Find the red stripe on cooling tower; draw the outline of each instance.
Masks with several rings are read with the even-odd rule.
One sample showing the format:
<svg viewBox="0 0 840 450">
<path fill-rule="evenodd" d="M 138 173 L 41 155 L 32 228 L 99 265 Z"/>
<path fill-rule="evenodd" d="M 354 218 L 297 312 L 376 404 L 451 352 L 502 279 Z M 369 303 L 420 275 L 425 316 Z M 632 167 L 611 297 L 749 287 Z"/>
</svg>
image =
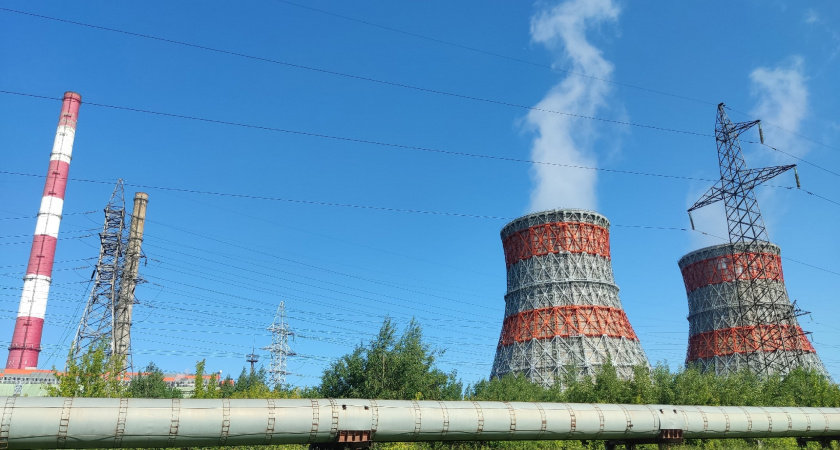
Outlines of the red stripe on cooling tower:
<svg viewBox="0 0 840 450">
<path fill-rule="evenodd" d="M 28 275 L 40 275 L 50 277 L 53 267 L 57 239 L 47 235 L 35 235 L 33 241 L 26 273 Z"/>
<path fill-rule="evenodd" d="M 687 362 L 715 356 L 760 352 L 787 351 L 801 351 L 815 354 L 815 350 L 803 331 L 799 326 L 793 327 L 789 325 L 757 325 L 755 326 L 736 327 L 700 333 L 690 337 Z"/>
<path fill-rule="evenodd" d="M 623 309 L 601 306 L 573 305 L 537 309 L 527 311 L 508 317 L 504 320 L 502 333 L 498 345 L 503 346 L 511 345 L 515 342 L 524 342 L 536 339 L 549 339 L 555 337 L 568 337 L 577 336 L 596 337 L 600 336 L 617 337 L 622 337 L 633 340 L 638 340 L 636 335 Z"/>
<path fill-rule="evenodd" d="M 58 126 L 69 126 L 75 129 L 77 124 L 79 108 L 81 103 L 81 97 L 78 93 L 70 92 L 66 92 L 64 95 L 61 113 Z"/>
<path fill-rule="evenodd" d="M 43 194 L 44 197 L 51 196 L 64 199 L 69 171 L 69 163 L 57 160 L 51 160 L 49 164 L 47 179 L 45 183 Z"/>
<path fill-rule="evenodd" d="M 563 252 L 595 254 L 610 259 L 609 231 L 605 228 L 588 223 L 570 222 L 558 222 L 539 225 L 515 232 L 503 240 L 503 245 L 507 267 L 531 257 Z"/>
<path fill-rule="evenodd" d="M 780 256 L 772 254 L 758 253 L 739 253 L 719 256 L 696 262 L 685 267 L 682 271 L 685 286 L 687 292 L 709 285 L 740 280 L 759 280 L 784 281 Z M 749 264 L 750 270 L 746 270 Z"/>
<path fill-rule="evenodd" d="M 15 326 L 6 366 L 6 368 L 19 369 L 23 369 L 29 367 L 36 367 L 40 350 L 41 352 L 40 344 L 44 320 L 39 318 L 29 317 L 18 317 Z"/>
</svg>

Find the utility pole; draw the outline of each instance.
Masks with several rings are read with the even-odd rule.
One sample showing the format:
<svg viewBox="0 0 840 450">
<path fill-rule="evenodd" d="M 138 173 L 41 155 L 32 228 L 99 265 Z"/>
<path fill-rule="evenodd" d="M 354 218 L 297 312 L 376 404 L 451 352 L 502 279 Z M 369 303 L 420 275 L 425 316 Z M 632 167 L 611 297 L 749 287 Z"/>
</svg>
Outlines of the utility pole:
<svg viewBox="0 0 840 450">
<path fill-rule="evenodd" d="M 259 359 L 259 355 L 255 354 L 255 352 L 253 348 L 251 353 L 246 355 L 246 362 L 250 363 L 250 374 L 254 375 L 255 369 L 255 365 L 258 361 Z"/>
</svg>

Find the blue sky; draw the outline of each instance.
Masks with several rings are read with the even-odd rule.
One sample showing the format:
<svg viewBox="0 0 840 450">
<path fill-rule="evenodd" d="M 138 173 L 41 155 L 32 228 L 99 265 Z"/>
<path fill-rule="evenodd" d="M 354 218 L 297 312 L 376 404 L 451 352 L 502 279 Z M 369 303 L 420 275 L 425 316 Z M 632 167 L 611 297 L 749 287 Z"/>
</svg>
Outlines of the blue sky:
<svg viewBox="0 0 840 450">
<path fill-rule="evenodd" d="M 135 366 L 151 361 L 168 371 L 192 370 L 196 360 L 207 358 L 208 368 L 237 376 L 251 348 L 270 344 L 268 331 L 277 303 L 285 300 L 298 356 L 290 359 L 291 384 L 313 385 L 328 362 L 370 338 L 388 314 L 402 327 L 416 316 L 433 346 L 446 350 L 440 365 L 469 383 L 489 376 L 504 311 L 505 273 L 499 230 L 508 220 L 534 210 L 558 207 L 591 207 L 610 218 L 613 266 L 622 302 L 650 360 L 681 366 L 687 345 L 687 301 L 677 262 L 684 253 L 722 240 L 691 231 L 686 210 L 719 176 L 713 135 L 716 103 L 725 101 L 735 122 L 763 118 L 767 144 L 807 162 L 759 145 L 742 143 L 749 167 L 798 163 L 804 191 L 793 190 L 793 174 L 785 174 L 757 191 L 771 239 L 782 247 L 788 294 L 812 315 L 800 318 L 833 378 L 840 379 L 840 328 L 835 303 L 839 286 L 837 223 L 840 218 L 840 94 L 840 6 L 832 2 L 624 2 L 611 0 L 550 2 L 306 2 L 307 8 L 293 2 L 263 0 L 236 4 L 225 2 L 1 2 L 0 7 L 77 23 L 0 10 L 0 158 L 0 331 L 4 349 L 10 340 L 43 182 L 46 169 L 60 102 L 7 92 L 57 98 L 70 89 L 83 97 L 39 365 L 62 365 L 85 302 L 105 206 L 117 178 L 126 179 L 126 198 L 141 190 L 150 194 L 142 274 L 149 282 L 139 287 L 133 339 Z M 721 237 L 726 232 L 720 207 L 695 214 L 697 229 Z M 190 46 L 84 26 L 80 23 L 194 44 Z M 113 108 L 109 106 L 243 124 L 248 127 Z M 599 170 L 528 164 L 527 160 L 595 167 Z M 758 141 L 757 131 L 743 138 Z"/>
</svg>

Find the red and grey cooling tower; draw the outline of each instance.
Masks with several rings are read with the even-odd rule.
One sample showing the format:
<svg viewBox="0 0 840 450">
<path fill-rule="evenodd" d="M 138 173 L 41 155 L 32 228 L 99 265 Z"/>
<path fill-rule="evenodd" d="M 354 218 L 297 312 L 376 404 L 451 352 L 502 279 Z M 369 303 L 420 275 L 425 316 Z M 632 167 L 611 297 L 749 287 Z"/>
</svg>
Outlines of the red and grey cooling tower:
<svg viewBox="0 0 840 450">
<path fill-rule="evenodd" d="M 765 241 L 756 241 L 749 244 L 724 244 L 703 248 L 686 254 L 678 262 L 687 292 L 689 308 L 689 341 L 686 363 L 722 375 L 730 374 L 746 368 L 758 374 L 787 374 L 792 368 L 800 367 L 827 374 L 825 369 L 813 346 L 798 323 L 794 306 L 790 303 L 784 280 L 779 246 Z"/>
<path fill-rule="evenodd" d="M 549 386 L 560 380 L 569 368 L 576 371 L 576 376 L 590 376 L 609 359 L 623 379 L 631 377 L 634 366 L 650 366 L 639 341 L 622 307 L 612 273 L 609 236 L 609 221 L 602 215 L 591 211 L 572 209 L 559 209 L 530 214 L 514 220 L 505 226 L 501 232 L 507 270 L 507 292 L 505 296 L 505 315 L 491 377 L 501 377 L 507 374 L 522 374 L 534 382 Z"/>
<path fill-rule="evenodd" d="M 33 368 L 37 366 L 46 307 L 64 199 L 81 97 L 78 93 L 68 92 L 64 94 L 62 107 L 37 220 L 30 256 L 24 280 L 24 286 L 6 365 L 6 369 L 18 369 Z"/>
</svg>

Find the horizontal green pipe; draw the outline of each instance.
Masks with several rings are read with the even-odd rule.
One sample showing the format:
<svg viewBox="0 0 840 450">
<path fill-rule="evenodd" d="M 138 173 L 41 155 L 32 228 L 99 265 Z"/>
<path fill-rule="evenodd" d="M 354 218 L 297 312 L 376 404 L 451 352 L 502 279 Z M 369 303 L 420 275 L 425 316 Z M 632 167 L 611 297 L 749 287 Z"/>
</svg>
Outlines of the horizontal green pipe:
<svg viewBox="0 0 840 450">
<path fill-rule="evenodd" d="M 661 430 L 682 430 L 684 438 L 713 438 L 823 437 L 840 435 L 840 408 L 675 406 L 669 405 L 578 404 L 523 402 L 411 401 L 348 399 L 136 399 L 52 398 L 44 397 L 0 397 L 0 448 L 94 448 L 177 447 L 239 445 L 328 443 L 337 441 L 342 431 L 369 432 L 371 441 L 388 442 L 475 440 L 649 440 L 659 436 Z"/>
</svg>

